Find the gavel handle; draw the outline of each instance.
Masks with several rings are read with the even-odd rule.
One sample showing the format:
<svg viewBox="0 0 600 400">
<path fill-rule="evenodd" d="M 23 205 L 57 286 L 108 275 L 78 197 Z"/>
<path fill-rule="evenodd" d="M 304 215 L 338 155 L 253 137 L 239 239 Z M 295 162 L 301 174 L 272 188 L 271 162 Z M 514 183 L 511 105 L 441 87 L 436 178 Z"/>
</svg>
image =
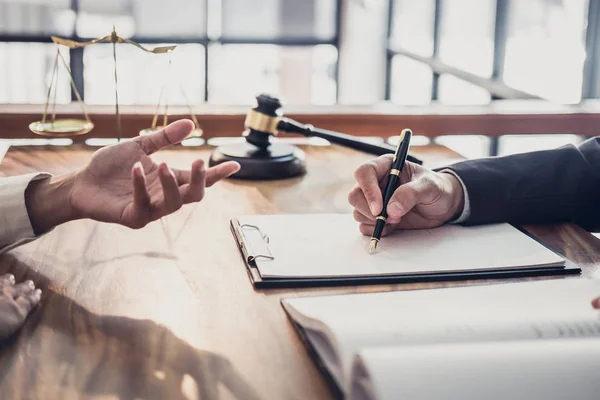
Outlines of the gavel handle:
<svg viewBox="0 0 600 400">
<path fill-rule="evenodd" d="M 374 144 L 363 141 L 351 135 L 341 133 L 322 129 L 316 128 L 309 124 L 303 124 L 288 118 L 282 118 L 276 127 L 279 131 L 291 133 L 298 133 L 308 137 L 319 137 L 327 140 L 333 143 L 375 155 L 394 154 L 396 147 L 386 144 Z M 409 154 L 407 160 L 417 164 L 422 165 L 423 161 Z"/>
</svg>

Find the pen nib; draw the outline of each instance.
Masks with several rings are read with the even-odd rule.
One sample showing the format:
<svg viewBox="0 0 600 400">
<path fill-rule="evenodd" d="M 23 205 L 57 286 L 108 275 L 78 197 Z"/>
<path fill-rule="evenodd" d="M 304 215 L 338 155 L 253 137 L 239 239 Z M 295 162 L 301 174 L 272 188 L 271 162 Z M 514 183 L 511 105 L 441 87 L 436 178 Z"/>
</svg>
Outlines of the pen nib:
<svg viewBox="0 0 600 400">
<path fill-rule="evenodd" d="M 378 240 L 373 238 L 374 239 L 371 239 L 368 249 L 369 254 L 373 254 L 377 248 Z"/>
</svg>

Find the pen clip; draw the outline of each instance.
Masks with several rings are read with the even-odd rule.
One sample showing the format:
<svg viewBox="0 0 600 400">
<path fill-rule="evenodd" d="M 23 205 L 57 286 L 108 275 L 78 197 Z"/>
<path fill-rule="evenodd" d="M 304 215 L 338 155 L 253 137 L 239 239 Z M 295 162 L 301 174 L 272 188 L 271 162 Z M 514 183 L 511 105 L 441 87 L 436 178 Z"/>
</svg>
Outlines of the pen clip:
<svg viewBox="0 0 600 400">
<path fill-rule="evenodd" d="M 405 130 L 404 128 L 400 134 L 398 144 L 396 148 L 396 150 L 394 154 L 393 162 L 396 162 L 399 152 L 406 137 L 408 134 L 408 141 L 412 135 L 412 131 L 410 129 L 406 128 Z M 408 153 L 408 147 L 410 146 L 410 142 L 409 145 L 406 149 L 406 153 Z M 404 158 L 406 157 L 405 155 Z"/>
</svg>

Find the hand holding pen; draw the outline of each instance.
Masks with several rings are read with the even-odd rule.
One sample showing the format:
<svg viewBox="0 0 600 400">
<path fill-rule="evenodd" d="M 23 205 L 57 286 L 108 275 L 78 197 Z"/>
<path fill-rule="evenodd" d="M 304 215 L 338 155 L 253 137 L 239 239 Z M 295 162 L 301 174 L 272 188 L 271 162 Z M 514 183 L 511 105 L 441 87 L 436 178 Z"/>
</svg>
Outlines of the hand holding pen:
<svg viewBox="0 0 600 400">
<path fill-rule="evenodd" d="M 460 216 L 464 207 L 464 191 L 459 181 L 453 174 L 442 171 L 436 172 L 422 166 L 406 161 L 399 177 L 400 184 L 384 205 L 382 190 L 387 189 L 386 185 L 393 166 L 393 155 L 387 154 L 364 163 L 355 170 L 356 185 L 349 193 L 348 200 L 354 209 L 353 215 L 355 220 L 359 222 L 359 231 L 366 236 L 374 236 L 374 231 L 378 216 L 385 216 L 384 209 L 387 215 L 383 230 L 380 238 L 385 236 L 397 229 L 420 229 L 437 227 Z"/>
</svg>

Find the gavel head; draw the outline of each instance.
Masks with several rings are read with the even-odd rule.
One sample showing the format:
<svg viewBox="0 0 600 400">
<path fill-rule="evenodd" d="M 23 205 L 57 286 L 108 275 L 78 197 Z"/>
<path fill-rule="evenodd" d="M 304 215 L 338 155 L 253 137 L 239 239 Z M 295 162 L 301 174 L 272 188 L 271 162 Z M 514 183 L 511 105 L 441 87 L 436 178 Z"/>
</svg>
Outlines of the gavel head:
<svg viewBox="0 0 600 400">
<path fill-rule="evenodd" d="M 255 98 L 257 103 L 247 115 L 244 124 L 245 130 L 243 134 L 247 142 L 261 149 L 267 149 L 271 144 L 271 137 L 277 134 L 277 126 L 281 119 L 281 110 L 282 104 L 278 98 L 265 94 L 261 94 Z"/>
</svg>

